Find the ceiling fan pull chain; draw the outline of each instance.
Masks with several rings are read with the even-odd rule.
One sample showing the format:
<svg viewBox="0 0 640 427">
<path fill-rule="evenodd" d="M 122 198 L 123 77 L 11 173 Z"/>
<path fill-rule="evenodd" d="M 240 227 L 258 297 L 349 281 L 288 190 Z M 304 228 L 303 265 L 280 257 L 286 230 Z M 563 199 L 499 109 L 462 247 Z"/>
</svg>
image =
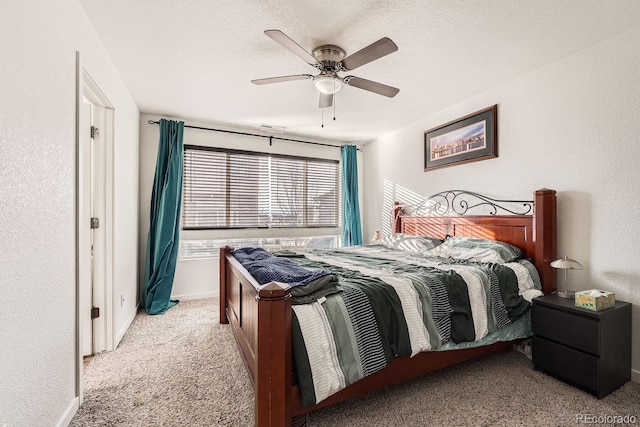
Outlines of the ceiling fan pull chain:
<svg viewBox="0 0 640 427">
<path fill-rule="evenodd" d="M 321 110 L 321 126 L 323 129 L 324 125 L 324 114 L 322 108 Z"/>
<path fill-rule="evenodd" d="M 338 94 L 334 93 L 333 100 L 333 121 L 335 121 L 336 120 L 335 113 L 337 95 Z M 335 86 L 335 83 L 334 84 Z"/>
</svg>

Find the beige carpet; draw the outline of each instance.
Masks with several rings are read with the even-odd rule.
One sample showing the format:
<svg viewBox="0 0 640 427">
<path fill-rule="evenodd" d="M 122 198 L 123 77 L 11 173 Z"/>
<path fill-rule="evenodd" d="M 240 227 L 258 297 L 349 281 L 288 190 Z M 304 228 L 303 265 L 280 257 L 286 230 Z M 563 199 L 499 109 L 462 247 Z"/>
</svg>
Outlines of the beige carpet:
<svg viewBox="0 0 640 427">
<path fill-rule="evenodd" d="M 253 391 L 228 325 L 218 325 L 217 298 L 182 302 L 162 316 L 150 316 L 140 312 L 115 352 L 95 355 L 85 370 L 84 402 L 70 425 L 80 427 L 101 426 L 253 426 Z M 593 417 L 630 415 L 636 417 L 636 424 L 640 424 L 640 384 L 631 382 L 601 400 L 532 369 L 531 362 L 521 353 L 511 350 L 451 368 L 312 413 L 307 422 L 311 426 L 576 426 L 576 416 Z"/>
</svg>

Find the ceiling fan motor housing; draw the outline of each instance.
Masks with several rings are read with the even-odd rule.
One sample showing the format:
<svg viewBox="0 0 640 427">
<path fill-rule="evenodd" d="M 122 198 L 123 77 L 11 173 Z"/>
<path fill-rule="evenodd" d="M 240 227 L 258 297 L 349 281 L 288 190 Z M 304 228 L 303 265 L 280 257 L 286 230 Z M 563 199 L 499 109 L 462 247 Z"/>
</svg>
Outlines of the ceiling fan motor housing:
<svg viewBox="0 0 640 427">
<path fill-rule="evenodd" d="M 312 52 L 313 57 L 317 59 L 321 64 L 317 67 L 322 71 L 331 71 L 335 72 L 340 71 L 340 62 L 346 55 L 345 51 L 340 47 L 333 45 L 323 45 L 315 48 Z"/>
</svg>

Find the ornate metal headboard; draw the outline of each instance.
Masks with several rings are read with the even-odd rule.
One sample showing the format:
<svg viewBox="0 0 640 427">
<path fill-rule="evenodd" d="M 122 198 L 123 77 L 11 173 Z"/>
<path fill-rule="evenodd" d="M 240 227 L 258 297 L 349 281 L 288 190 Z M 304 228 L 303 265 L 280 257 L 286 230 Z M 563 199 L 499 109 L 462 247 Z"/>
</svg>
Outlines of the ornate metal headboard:
<svg viewBox="0 0 640 427">
<path fill-rule="evenodd" d="M 534 200 L 518 200 L 496 199 L 478 193 L 462 190 L 447 190 L 428 197 L 416 203 L 410 204 L 398 204 L 403 214 L 410 210 L 414 214 L 426 216 L 447 216 L 476 214 L 491 215 L 495 215 L 499 213 L 505 213 L 513 215 L 528 215 L 533 213 Z"/>
</svg>

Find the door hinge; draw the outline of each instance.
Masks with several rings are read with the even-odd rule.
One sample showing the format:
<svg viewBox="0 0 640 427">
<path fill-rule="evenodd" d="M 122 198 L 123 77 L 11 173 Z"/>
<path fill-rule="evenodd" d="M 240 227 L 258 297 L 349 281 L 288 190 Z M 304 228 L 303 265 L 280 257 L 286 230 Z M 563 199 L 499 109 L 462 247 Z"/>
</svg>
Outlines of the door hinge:
<svg viewBox="0 0 640 427">
<path fill-rule="evenodd" d="M 92 217 L 90 223 L 90 228 L 93 229 L 98 229 L 99 227 L 99 218 L 95 217 Z"/>
<path fill-rule="evenodd" d="M 99 307 L 92 307 L 91 310 L 91 319 L 95 319 L 99 317 L 100 317 L 100 311 Z"/>
<path fill-rule="evenodd" d="M 99 128 L 95 127 L 96 126 L 91 126 L 90 131 L 90 136 L 92 139 L 95 138 L 99 137 L 100 133 L 100 132 Z"/>
</svg>

